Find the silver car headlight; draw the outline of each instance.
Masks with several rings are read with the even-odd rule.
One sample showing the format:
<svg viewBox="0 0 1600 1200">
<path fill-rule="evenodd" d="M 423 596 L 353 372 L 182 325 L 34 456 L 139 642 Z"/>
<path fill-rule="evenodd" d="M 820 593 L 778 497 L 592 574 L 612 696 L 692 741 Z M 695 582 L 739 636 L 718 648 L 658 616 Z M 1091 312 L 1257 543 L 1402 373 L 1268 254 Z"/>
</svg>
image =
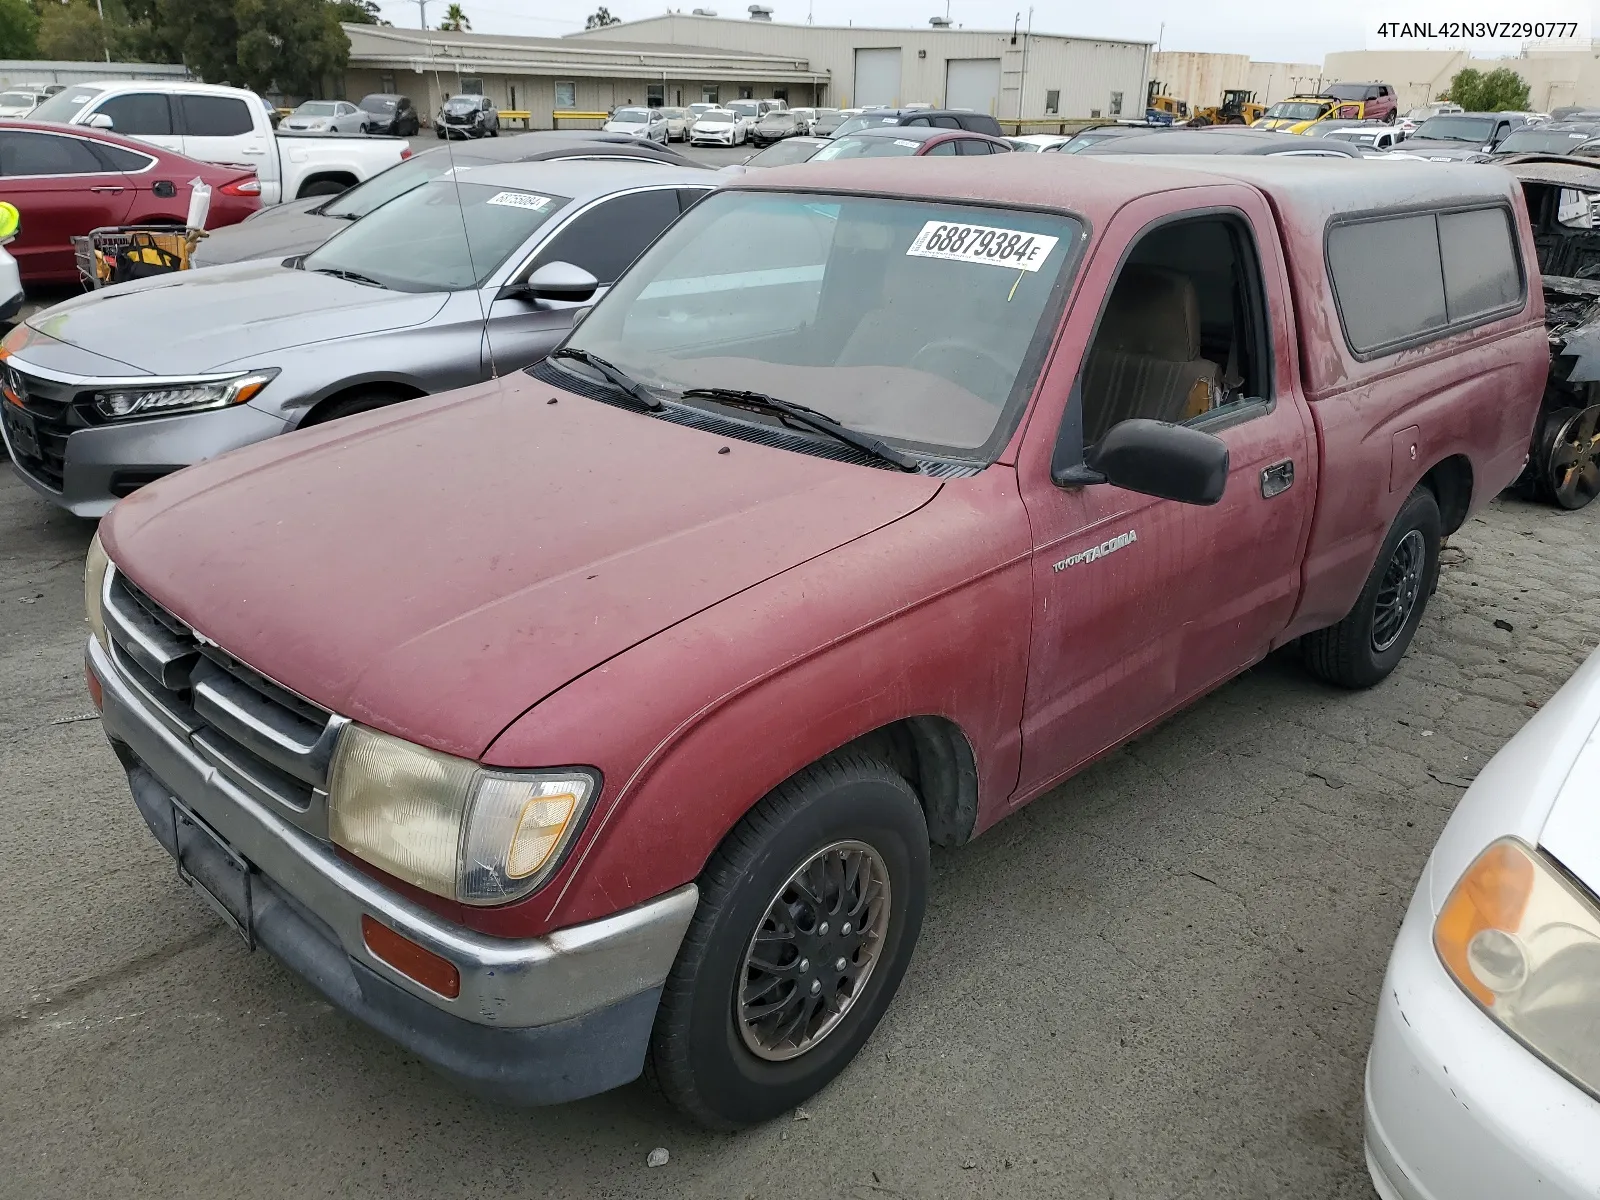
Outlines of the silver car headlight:
<svg viewBox="0 0 1600 1200">
<path fill-rule="evenodd" d="M 94 407 L 102 416 L 113 420 L 224 408 L 244 403 L 258 395 L 278 374 L 277 369 L 268 369 L 217 380 L 188 382 L 178 381 L 155 383 L 147 387 L 117 388 L 95 393 L 93 399 Z"/>
<path fill-rule="evenodd" d="M 1539 852 L 1511 837 L 1491 843 L 1457 882 L 1434 923 L 1434 945 L 1447 972 L 1488 1015 L 1541 1058 L 1591 1094 L 1600 1097 L 1600 907 Z"/>
<path fill-rule="evenodd" d="M 523 897 L 545 882 L 561 863 L 599 789 L 598 775 L 584 769 L 526 772 L 486 768 L 473 761 L 437 752 L 353 723 L 341 735 L 329 777 L 329 834 L 334 842 L 371 865 L 427 891 L 472 905 L 502 904 Z"/>
</svg>

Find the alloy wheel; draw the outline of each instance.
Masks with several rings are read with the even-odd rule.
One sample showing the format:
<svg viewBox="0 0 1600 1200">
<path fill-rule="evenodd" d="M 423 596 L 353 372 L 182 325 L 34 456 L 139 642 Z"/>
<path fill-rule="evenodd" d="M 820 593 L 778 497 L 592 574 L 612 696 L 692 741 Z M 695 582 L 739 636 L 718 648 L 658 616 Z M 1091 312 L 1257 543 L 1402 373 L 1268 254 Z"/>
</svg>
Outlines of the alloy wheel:
<svg viewBox="0 0 1600 1200">
<path fill-rule="evenodd" d="M 837 841 L 816 852 L 790 876 L 772 899 L 749 944 L 737 982 L 735 1021 L 745 1046 L 762 1060 L 785 1061 L 806 1053 L 829 1035 L 862 995 L 884 947 L 890 912 L 890 878 L 884 858 L 866 842 Z"/>
<path fill-rule="evenodd" d="M 1401 635 L 1415 608 L 1422 589 L 1427 556 L 1425 538 L 1420 530 L 1412 529 L 1396 545 L 1387 565 L 1377 593 L 1373 617 L 1372 648 L 1375 653 L 1382 653 L 1394 645 Z"/>
</svg>

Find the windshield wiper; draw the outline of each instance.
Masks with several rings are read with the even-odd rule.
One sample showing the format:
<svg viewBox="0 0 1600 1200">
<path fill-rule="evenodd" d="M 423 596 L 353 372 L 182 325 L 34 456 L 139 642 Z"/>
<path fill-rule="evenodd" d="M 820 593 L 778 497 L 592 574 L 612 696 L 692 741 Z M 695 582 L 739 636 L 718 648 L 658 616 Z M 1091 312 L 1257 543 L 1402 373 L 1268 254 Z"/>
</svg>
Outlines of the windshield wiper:
<svg viewBox="0 0 1600 1200">
<path fill-rule="evenodd" d="M 359 284 L 377 287 L 385 290 L 389 290 L 386 285 L 372 278 L 356 272 L 343 269 L 331 268 L 314 268 L 313 273 L 325 274 Z"/>
<path fill-rule="evenodd" d="M 712 387 L 686 389 L 681 394 L 682 398 L 701 398 L 754 412 L 771 414 L 832 437 L 905 471 L 914 472 L 919 469 L 919 461 L 872 436 L 847 427 L 832 417 L 811 408 L 754 391 Z"/>
<path fill-rule="evenodd" d="M 552 352 L 547 358 L 554 359 L 568 358 L 581 362 L 595 370 L 607 381 L 634 400 L 639 406 L 648 411 L 660 411 L 664 406 L 660 400 L 652 395 L 637 381 L 607 360 L 582 349 L 563 347 Z"/>
</svg>

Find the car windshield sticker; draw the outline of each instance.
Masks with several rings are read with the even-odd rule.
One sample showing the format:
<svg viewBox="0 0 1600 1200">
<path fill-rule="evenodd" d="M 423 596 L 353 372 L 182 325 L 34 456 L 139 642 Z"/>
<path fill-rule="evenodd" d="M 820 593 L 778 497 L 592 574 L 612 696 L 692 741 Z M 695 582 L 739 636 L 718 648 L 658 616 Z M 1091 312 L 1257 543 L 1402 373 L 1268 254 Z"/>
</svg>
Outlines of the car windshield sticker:
<svg viewBox="0 0 1600 1200">
<path fill-rule="evenodd" d="M 1001 228 L 931 220 L 925 224 L 907 251 L 907 255 L 992 265 L 1035 272 L 1042 267 L 1058 241 L 1057 237 Z"/>
<path fill-rule="evenodd" d="M 502 191 L 490 198 L 488 204 L 536 210 L 541 211 L 552 202 L 550 197 L 515 191 Z"/>
<path fill-rule="evenodd" d="M 894 139 L 894 144 L 898 146 L 910 148 L 917 148 L 919 144 L 916 140 Z"/>
</svg>

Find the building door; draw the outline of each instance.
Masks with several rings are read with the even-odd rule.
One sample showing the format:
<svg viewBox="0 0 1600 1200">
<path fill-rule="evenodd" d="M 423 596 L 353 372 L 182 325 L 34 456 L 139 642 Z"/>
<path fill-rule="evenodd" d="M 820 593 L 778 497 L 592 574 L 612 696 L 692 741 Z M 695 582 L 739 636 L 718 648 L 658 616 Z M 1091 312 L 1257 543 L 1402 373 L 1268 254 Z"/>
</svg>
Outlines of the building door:
<svg viewBox="0 0 1600 1200">
<path fill-rule="evenodd" d="M 851 100 L 855 107 L 887 106 L 892 107 L 899 105 L 901 82 L 901 48 L 863 48 L 855 50 L 855 93 Z"/>
<path fill-rule="evenodd" d="M 985 59 L 951 59 L 947 61 L 945 108 L 963 109 L 992 114 L 997 114 L 1000 89 L 1001 70 L 999 58 Z"/>
</svg>

